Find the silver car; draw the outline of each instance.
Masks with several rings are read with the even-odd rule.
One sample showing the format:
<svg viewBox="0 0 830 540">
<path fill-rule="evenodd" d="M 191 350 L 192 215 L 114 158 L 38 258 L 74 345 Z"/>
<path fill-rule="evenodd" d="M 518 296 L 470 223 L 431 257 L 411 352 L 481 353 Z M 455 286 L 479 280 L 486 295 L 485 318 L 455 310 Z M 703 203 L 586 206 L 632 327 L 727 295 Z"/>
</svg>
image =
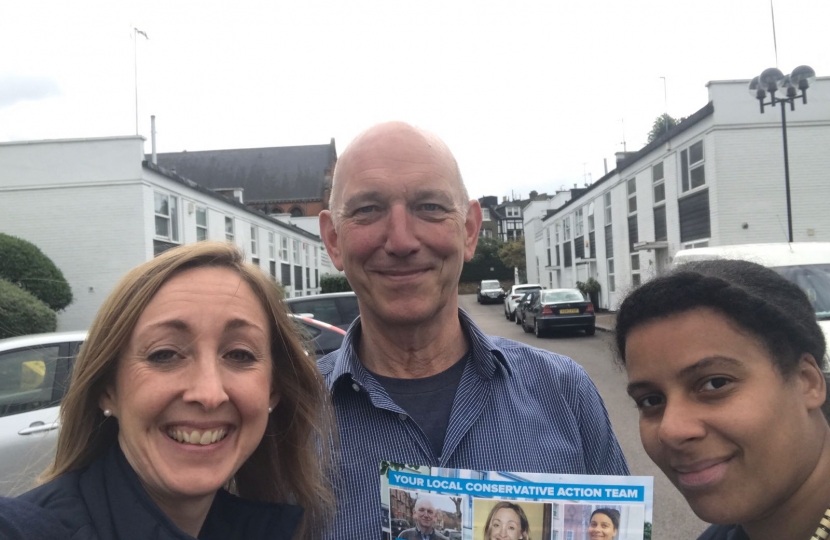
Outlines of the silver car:
<svg viewBox="0 0 830 540">
<path fill-rule="evenodd" d="M 9 496 L 21 493 L 33 487 L 33 481 L 53 460 L 59 425 L 59 406 L 68 386 L 74 361 L 87 332 L 66 332 L 24 336 L 0 340 L 0 496 Z"/>
</svg>

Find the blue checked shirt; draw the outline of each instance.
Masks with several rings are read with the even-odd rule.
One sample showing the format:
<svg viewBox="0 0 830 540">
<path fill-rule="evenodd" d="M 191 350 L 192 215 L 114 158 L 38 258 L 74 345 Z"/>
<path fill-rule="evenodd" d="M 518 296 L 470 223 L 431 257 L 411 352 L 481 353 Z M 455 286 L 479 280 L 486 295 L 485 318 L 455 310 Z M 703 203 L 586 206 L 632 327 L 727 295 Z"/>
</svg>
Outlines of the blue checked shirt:
<svg viewBox="0 0 830 540">
<path fill-rule="evenodd" d="M 435 455 L 426 436 L 363 366 L 357 356 L 354 338 L 360 331 L 359 320 L 352 325 L 340 349 L 321 358 L 319 367 L 332 394 L 340 435 L 339 468 L 334 484 L 338 508 L 333 525 L 323 538 L 338 540 L 381 537 L 382 526 L 379 475 L 379 462 L 383 460 L 415 465 L 479 470 L 571 474 L 628 475 L 628 467 L 612 429 L 603 402 L 594 385 L 582 368 L 569 358 L 509 340 L 484 334 L 463 310 L 459 310 L 460 321 L 472 344 L 472 361 L 467 364 L 457 390 L 441 455 Z"/>
</svg>

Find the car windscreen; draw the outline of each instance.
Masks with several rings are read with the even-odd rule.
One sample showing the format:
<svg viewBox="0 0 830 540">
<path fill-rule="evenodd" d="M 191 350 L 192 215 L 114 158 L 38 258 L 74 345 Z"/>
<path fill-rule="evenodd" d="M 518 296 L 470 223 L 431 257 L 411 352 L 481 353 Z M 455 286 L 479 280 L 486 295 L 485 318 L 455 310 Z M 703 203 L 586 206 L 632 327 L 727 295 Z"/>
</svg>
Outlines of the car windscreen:
<svg viewBox="0 0 830 540">
<path fill-rule="evenodd" d="M 817 264 L 815 265 L 807 265 L 780 267 L 773 268 L 776 272 L 797 285 L 803 290 L 814 307 L 818 320 L 830 320 L 830 264 Z"/>
<path fill-rule="evenodd" d="M 537 286 L 533 287 L 516 287 L 514 290 L 514 294 L 523 294 L 527 292 L 529 292 L 541 290 L 541 287 Z"/>
<path fill-rule="evenodd" d="M 545 304 L 552 303 L 575 302 L 580 302 L 585 300 L 579 292 L 571 291 L 556 291 L 542 294 L 542 303 Z"/>
<path fill-rule="evenodd" d="M 499 281 L 498 281 L 492 280 L 494 281 L 483 281 L 481 285 L 482 289 L 499 289 L 500 285 Z"/>
</svg>

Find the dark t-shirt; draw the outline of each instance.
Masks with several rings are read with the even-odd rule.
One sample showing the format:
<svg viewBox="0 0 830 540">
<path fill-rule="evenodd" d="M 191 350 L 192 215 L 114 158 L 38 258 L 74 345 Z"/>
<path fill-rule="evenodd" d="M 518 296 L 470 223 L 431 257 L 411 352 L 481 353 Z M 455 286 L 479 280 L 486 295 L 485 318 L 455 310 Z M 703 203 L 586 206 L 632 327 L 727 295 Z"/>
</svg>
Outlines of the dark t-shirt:
<svg viewBox="0 0 830 540">
<path fill-rule="evenodd" d="M 435 456 L 441 457 L 444 440 L 449 422 L 455 395 L 462 375 L 470 354 L 467 353 L 451 367 L 444 371 L 435 375 L 418 379 L 399 379 L 372 374 L 385 389 L 393 401 L 404 410 L 426 435 Z"/>
</svg>

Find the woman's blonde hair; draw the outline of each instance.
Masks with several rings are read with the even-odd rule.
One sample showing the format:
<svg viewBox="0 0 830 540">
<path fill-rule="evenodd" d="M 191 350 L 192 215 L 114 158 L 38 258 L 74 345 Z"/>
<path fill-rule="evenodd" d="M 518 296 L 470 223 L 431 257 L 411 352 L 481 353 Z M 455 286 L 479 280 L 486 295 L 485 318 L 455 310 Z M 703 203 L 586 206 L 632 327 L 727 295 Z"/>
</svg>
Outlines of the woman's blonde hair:
<svg viewBox="0 0 830 540">
<path fill-rule="evenodd" d="M 498 501 L 493 507 L 489 513 L 485 523 L 484 534 L 484 540 L 491 540 L 491 523 L 496 513 L 502 509 L 509 509 L 516 513 L 520 520 L 520 540 L 529 540 L 529 521 L 525 512 L 521 506 L 515 503 L 504 501 Z"/>
<path fill-rule="evenodd" d="M 118 427 L 116 420 L 105 418 L 99 406 L 99 399 L 107 386 L 113 382 L 119 359 L 127 345 L 140 315 L 159 289 L 174 276 L 186 270 L 204 267 L 228 268 L 236 273 L 250 286 L 269 318 L 273 365 L 273 387 L 281 399 L 269 419 L 265 434 L 259 445 L 231 480 L 228 487 L 244 499 L 297 504 L 305 509 L 303 534 L 310 534 L 310 525 L 322 522 L 329 515 L 333 500 L 329 482 L 332 430 L 332 416 L 327 388 L 312 356 L 306 355 L 293 322 L 286 313 L 281 293 L 274 281 L 257 267 L 245 262 L 242 254 L 233 244 L 205 241 L 172 249 L 130 271 L 115 288 L 98 312 L 75 364 L 69 389 L 61 404 L 61 429 L 58 439 L 55 459 L 39 480 L 45 482 L 71 471 L 85 467 L 108 450 L 117 441 Z"/>
</svg>

